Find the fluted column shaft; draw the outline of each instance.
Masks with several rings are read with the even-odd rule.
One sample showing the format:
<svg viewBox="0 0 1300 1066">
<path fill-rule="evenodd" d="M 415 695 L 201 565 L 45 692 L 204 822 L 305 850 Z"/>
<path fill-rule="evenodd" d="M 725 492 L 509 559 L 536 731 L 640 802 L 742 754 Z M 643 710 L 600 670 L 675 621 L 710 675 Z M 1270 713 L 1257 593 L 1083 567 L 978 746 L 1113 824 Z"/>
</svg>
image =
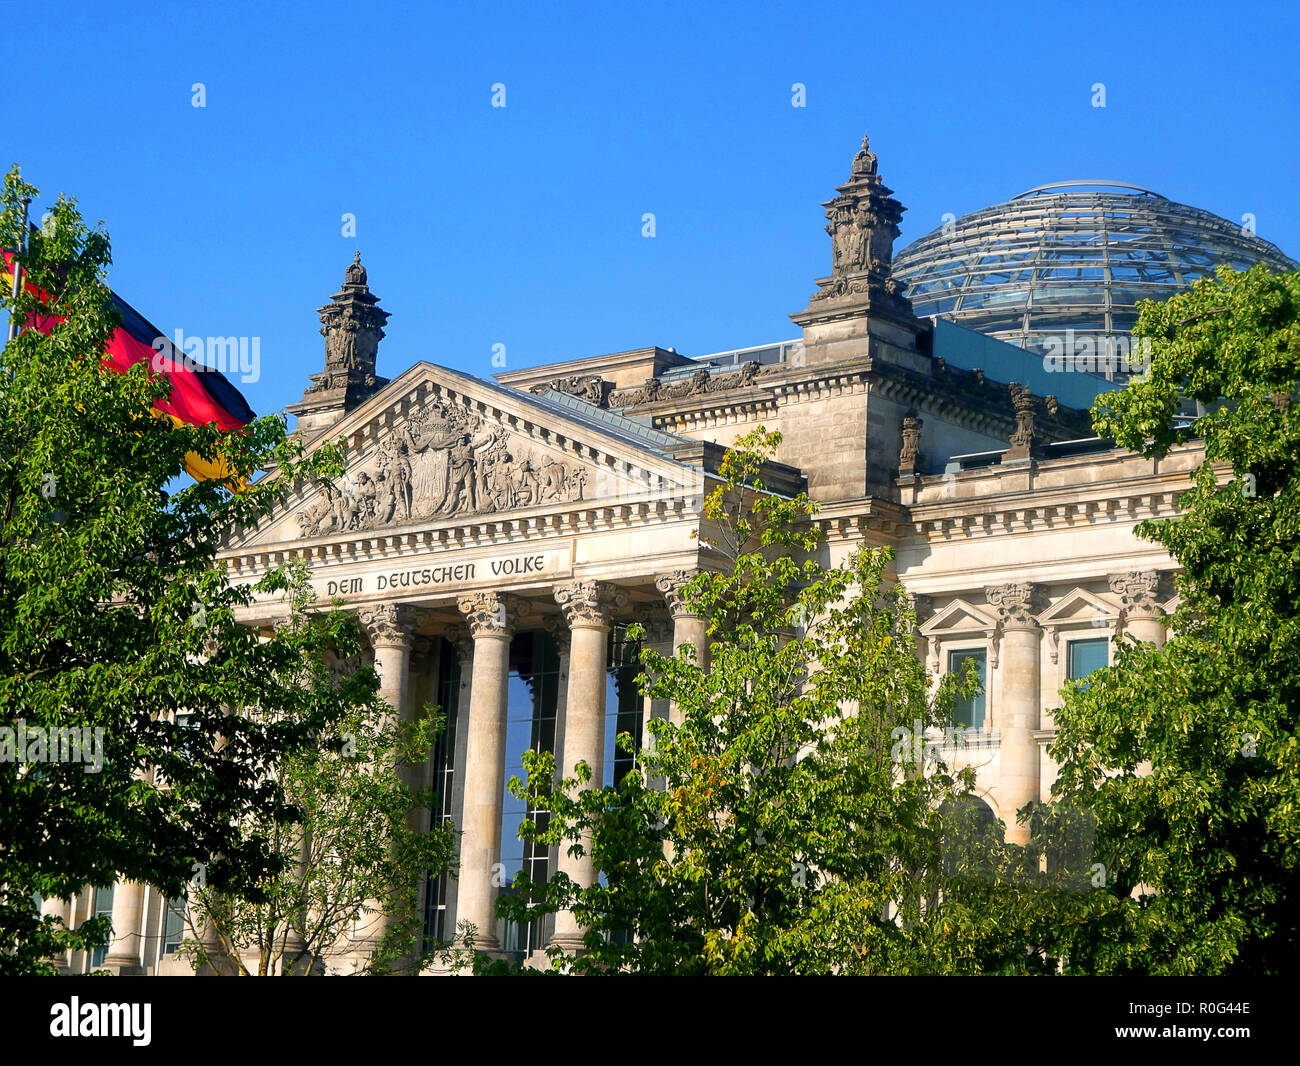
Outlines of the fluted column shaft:
<svg viewBox="0 0 1300 1066">
<path fill-rule="evenodd" d="M 476 928 L 476 946 L 487 952 L 500 950 L 495 905 L 500 882 L 495 869 L 500 851 L 510 644 L 514 620 L 520 606 L 514 598 L 490 592 L 463 597 L 458 605 L 465 616 L 474 645 L 469 709 L 464 790 L 463 831 L 458 882 L 457 920 L 471 922 Z"/>
<path fill-rule="evenodd" d="M 579 790 L 602 788 L 605 740 L 607 644 L 613 608 L 628 598 L 606 582 L 581 581 L 557 587 L 554 593 L 571 631 L 563 751 L 558 771 L 568 777 L 579 763 L 586 763 L 592 774 Z M 597 874 L 591 855 L 591 840 L 584 834 L 581 856 L 570 856 L 568 846 L 559 848 L 557 867 L 581 887 L 595 884 Z M 583 930 L 571 912 L 563 911 L 557 914 L 552 942 L 571 952 L 582 947 Z"/>
<path fill-rule="evenodd" d="M 145 886 L 137 882 L 120 879 L 115 883 L 111 917 L 113 932 L 104 966 L 122 975 L 143 973 L 140 957 L 142 908 Z"/>
</svg>

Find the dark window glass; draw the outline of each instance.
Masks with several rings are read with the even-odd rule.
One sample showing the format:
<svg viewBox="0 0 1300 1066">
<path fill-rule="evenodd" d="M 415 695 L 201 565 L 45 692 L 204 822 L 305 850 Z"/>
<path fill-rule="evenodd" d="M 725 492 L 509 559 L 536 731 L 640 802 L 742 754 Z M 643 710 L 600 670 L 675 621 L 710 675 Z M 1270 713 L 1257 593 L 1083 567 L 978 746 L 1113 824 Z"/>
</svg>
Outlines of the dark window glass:
<svg viewBox="0 0 1300 1066">
<path fill-rule="evenodd" d="M 513 776 L 526 780 L 522 759 L 524 751 L 555 752 L 556 723 L 559 687 L 559 655 L 554 640 L 545 631 L 516 634 L 511 644 L 507 705 L 507 749 L 505 755 L 505 777 L 507 781 Z M 511 796 L 507 788 L 504 795 L 501 840 L 502 894 L 518 891 L 508 886 L 518 872 L 523 870 L 534 884 L 546 881 L 549 875 L 548 848 L 519 838 L 519 825 L 527 819 L 544 830 L 546 815 Z M 503 950 L 525 955 L 542 947 L 541 922 L 531 922 L 525 928 L 510 924 L 506 926 Z"/>
<path fill-rule="evenodd" d="M 967 698 L 958 698 L 953 709 L 953 720 L 955 725 L 966 728 L 981 729 L 984 723 L 985 713 L 986 653 L 983 648 L 951 651 L 948 657 L 948 672 L 958 676 L 964 676 L 966 668 L 964 664 L 969 660 L 975 663 L 980 683 L 980 691 Z"/>
<path fill-rule="evenodd" d="M 449 641 L 440 639 L 435 701 L 444 718 L 444 727 L 437 739 L 431 758 L 432 767 L 431 786 L 434 796 L 434 806 L 430 813 L 430 828 L 440 828 L 451 819 L 453 788 L 456 774 L 455 755 L 458 721 L 457 714 L 461 680 L 461 665 L 455 646 Z M 436 876 L 430 870 L 425 903 L 425 936 L 428 943 L 445 941 L 450 933 L 446 926 L 449 873 Z"/>
<path fill-rule="evenodd" d="M 1068 677 L 1072 680 L 1078 680 L 1086 677 L 1095 670 L 1108 666 L 1109 650 L 1109 638 L 1098 638 L 1072 641 L 1068 643 Z"/>
</svg>

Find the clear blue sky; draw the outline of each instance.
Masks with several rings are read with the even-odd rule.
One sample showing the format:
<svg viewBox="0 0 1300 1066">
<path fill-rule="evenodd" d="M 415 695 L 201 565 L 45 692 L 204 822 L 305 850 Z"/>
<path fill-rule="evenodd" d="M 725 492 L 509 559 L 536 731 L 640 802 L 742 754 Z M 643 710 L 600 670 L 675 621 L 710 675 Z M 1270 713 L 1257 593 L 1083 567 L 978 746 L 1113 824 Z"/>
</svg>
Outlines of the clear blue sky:
<svg viewBox="0 0 1300 1066">
<path fill-rule="evenodd" d="M 885 179 L 908 209 L 898 248 L 938 225 L 945 211 L 960 215 L 1046 182 L 1082 177 L 1126 180 L 1234 220 L 1252 212 L 1260 235 L 1300 258 L 1300 9 L 1293 3 L 1057 4 L 692 3 L 635 5 L 304 3 L 0 3 L 8 116 L 0 136 L 0 166 L 19 162 L 46 202 L 66 191 L 113 236 L 112 287 L 167 332 L 261 338 L 261 380 L 240 387 L 259 414 L 293 403 L 324 359 L 315 311 L 336 290 L 357 247 L 390 320 L 379 369 L 390 377 L 422 359 L 487 376 L 494 344 L 504 344 L 510 369 L 656 344 L 694 355 L 797 336 L 786 315 L 801 308 L 831 260 L 819 205 L 845 177 L 863 132 L 869 133 Z M 806 84 L 806 108 L 791 107 L 793 83 Z M 506 108 L 491 107 L 492 84 L 505 83 Z M 340 235 L 344 212 L 356 214 L 356 238 Z M 656 215 L 657 236 L 641 237 L 643 213 Z M 193 83 L 206 86 L 206 108 L 191 107 Z M 1095 82 L 1106 85 L 1106 108 L 1091 106 Z"/>
</svg>

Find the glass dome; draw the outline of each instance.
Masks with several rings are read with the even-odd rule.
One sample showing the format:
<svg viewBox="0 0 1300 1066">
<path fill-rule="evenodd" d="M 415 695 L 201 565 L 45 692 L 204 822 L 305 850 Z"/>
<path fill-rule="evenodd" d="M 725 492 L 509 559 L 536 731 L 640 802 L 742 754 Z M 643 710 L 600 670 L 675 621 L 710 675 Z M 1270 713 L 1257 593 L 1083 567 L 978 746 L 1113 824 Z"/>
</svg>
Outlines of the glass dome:
<svg viewBox="0 0 1300 1066">
<path fill-rule="evenodd" d="M 941 316 L 968 328 L 1046 355 L 1090 338 L 1096 353 L 1127 351 L 1139 301 L 1168 299 L 1224 263 L 1242 271 L 1259 262 L 1276 271 L 1299 269 L 1300 265 L 1243 226 L 1136 186 L 1110 181 L 1073 181 L 1040 186 L 1003 203 L 968 214 L 933 231 L 907 246 L 895 257 L 893 274 L 909 283 L 908 294 L 918 317 Z M 1114 365 L 1096 368 L 1099 376 L 1114 377 Z"/>
</svg>

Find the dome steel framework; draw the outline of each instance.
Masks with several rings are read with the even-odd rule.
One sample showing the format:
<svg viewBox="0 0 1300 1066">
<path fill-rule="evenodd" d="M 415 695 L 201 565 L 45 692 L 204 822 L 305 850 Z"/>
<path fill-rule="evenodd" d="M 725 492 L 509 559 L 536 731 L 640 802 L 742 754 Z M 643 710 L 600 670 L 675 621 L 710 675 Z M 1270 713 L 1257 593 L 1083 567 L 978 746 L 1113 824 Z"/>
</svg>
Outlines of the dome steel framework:
<svg viewBox="0 0 1300 1066">
<path fill-rule="evenodd" d="M 1138 186 L 1099 180 L 1063 182 L 1036 187 L 1006 202 L 968 214 L 919 238 L 896 255 L 893 273 L 909 283 L 909 295 L 917 316 L 939 316 L 1021 347 L 1047 354 L 1059 343 L 1076 343 L 1090 338 L 1097 353 L 1126 350 L 1140 300 L 1166 300 L 1225 263 L 1241 271 L 1261 262 L 1273 270 L 1295 270 L 1300 266 L 1273 245 L 1239 225 L 1197 208 L 1177 203 Z"/>
</svg>

